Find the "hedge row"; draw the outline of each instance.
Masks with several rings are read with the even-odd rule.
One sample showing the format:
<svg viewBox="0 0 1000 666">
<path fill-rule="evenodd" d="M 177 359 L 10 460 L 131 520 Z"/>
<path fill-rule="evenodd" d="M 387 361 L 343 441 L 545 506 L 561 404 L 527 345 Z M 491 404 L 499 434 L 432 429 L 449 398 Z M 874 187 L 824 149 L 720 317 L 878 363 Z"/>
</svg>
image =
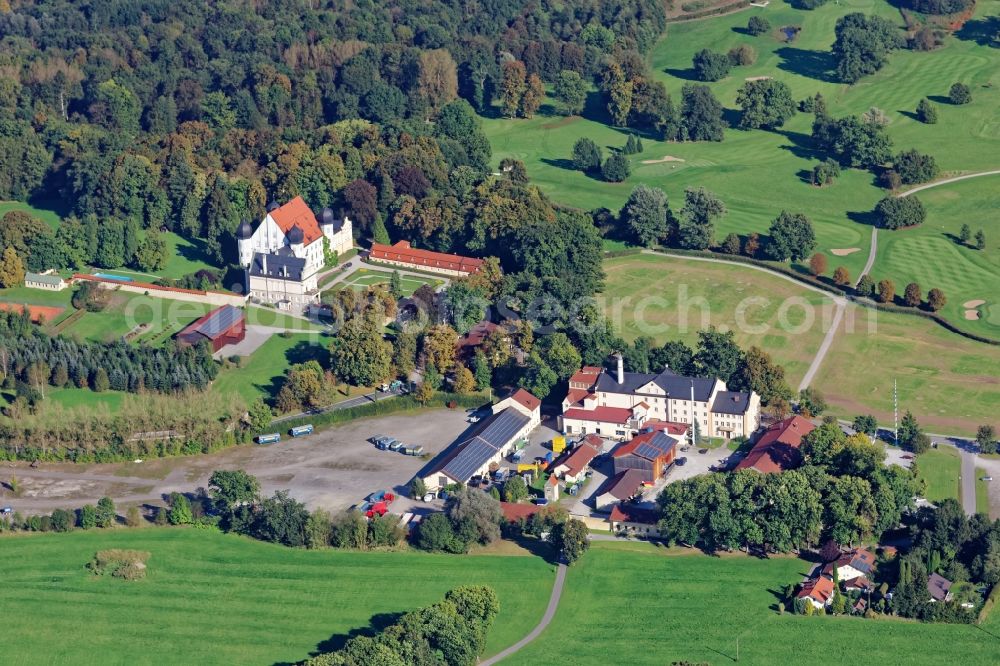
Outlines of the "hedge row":
<svg viewBox="0 0 1000 666">
<path fill-rule="evenodd" d="M 731 13 L 746 8 L 750 6 L 750 0 L 739 0 L 738 2 L 682 15 L 667 19 L 667 23 L 681 22 L 701 18 Z"/>
<path fill-rule="evenodd" d="M 936 313 L 909 307 L 886 303 L 879 303 L 867 298 L 859 297 L 853 289 L 830 284 L 799 272 L 786 265 L 777 264 L 741 255 L 734 255 L 706 250 L 688 250 L 669 248 L 654 248 L 654 251 L 668 255 L 703 257 L 758 266 L 790 277 L 804 284 L 812 286 L 830 293 L 844 297 L 859 305 L 877 310 L 921 317 L 933 321 L 948 330 L 971 340 L 1000 347 L 1000 340 L 994 339 L 964 330 Z"/>
<path fill-rule="evenodd" d="M 295 419 L 283 420 L 273 425 L 284 430 L 311 423 L 316 430 L 355 419 L 372 417 L 425 408 L 443 408 L 454 402 L 456 407 L 473 408 L 482 406 L 487 400 L 483 394 L 473 394 L 465 395 L 446 393 L 437 393 L 423 406 L 410 395 L 385 399 L 353 407 L 333 410 L 317 414 L 305 415 Z"/>
</svg>

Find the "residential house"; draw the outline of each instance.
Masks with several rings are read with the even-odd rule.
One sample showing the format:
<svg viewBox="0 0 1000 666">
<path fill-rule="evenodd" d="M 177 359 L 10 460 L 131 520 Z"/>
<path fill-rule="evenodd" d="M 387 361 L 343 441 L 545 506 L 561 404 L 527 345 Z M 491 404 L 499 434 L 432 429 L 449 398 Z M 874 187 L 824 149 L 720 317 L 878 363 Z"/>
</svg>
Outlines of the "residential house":
<svg viewBox="0 0 1000 666">
<path fill-rule="evenodd" d="M 800 449 L 803 438 L 815 429 L 815 425 L 803 417 L 796 415 L 773 424 L 764 432 L 748 454 L 738 464 L 735 469 L 754 469 L 762 473 L 777 473 L 798 467 L 802 461 Z"/>
<path fill-rule="evenodd" d="M 427 488 L 432 491 L 454 483 L 467 484 L 473 477 L 488 474 L 492 465 L 499 464 L 504 457 L 512 453 L 519 442 L 527 437 L 540 421 L 540 401 L 526 391 L 520 390 L 494 407 L 494 413 L 478 423 L 468 437 L 452 445 L 431 467 L 422 477 Z M 522 391 L 525 395 L 516 396 Z"/>
<path fill-rule="evenodd" d="M 550 468 L 551 473 L 569 483 L 580 481 L 584 478 L 592 460 L 601 453 L 600 439 L 588 434 L 588 438 L 593 437 L 599 442 L 595 445 L 592 440 L 586 439 L 580 441 L 570 450 L 564 453 L 562 457 L 555 461 Z"/>
<path fill-rule="evenodd" d="M 953 584 L 952 582 L 935 572 L 928 576 L 927 587 L 931 602 L 946 602 L 951 601 L 952 597 L 950 590 Z"/>
<path fill-rule="evenodd" d="M 378 243 L 373 243 L 368 259 L 373 262 L 414 269 L 456 277 L 461 277 L 477 273 L 481 268 L 484 262 L 480 259 L 413 248 L 408 241 L 402 240 L 391 246 Z"/>
<path fill-rule="evenodd" d="M 873 576 L 877 557 L 872 552 L 862 548 L 855 548 L 841 554 L 836 561 L 827 563 L 822 569 L 822 575 L 832 578 L 836 569 L 836 578 L 849 589 L 867 589 L 871 585 L 870 580 Z"/>
<path fill-rule="evenodd" d="M 663 477 L 675 459 L 679 441 L 661 431 L 641 432 L 628 442 L 618 446 L 612 452 L 615 474 L 628 470 L 639 470 L 643 482 L 652 483 Z"/>
<path fill-rule="evenodd" d="M 819 576 L 804 581 L 796 597 L 808 601 L 816 609 L 820 609 L 828 607 L 832 604 L 834 593 L 834 586 L 832 580 L 824 576 Z"/>
<path fill-rule="evenodd" d="M 659 373 L 625 373 L 622 358 L 618 354 L 615 374 L 588 365 L 570 378 L 568 395 L 564 401 L 560 428 L 567 434 L 584 434 L 591 432 L 611 437 L 624 438 L 642 430 L 647 421 L 653 420 L 697 425 L 702 436 L 729 438 L 750 435 L 758 428 L 760 417 L 760 397 L 754 392 L 729 391 L 722 380 L 702 377 L 685 377 L 666 369 Z"/>
<path fill-rule="evenodd" d="M 209 343 L 213 352 L 217 352 L 227 345 L 240 343 L 245 337 L 245 316 L 244 311 L 231 305 L 225 305 L 213 310 L 189 325 L 177 334 L 176 338 L 182 345 L 193 346 L 205 341 Z"/>
<path fill-rule="evenodd" d="M 612 508 L 609 520 L 612 532 L 617 534 L 646 537 L 657 537 L 661 535 L 658 527 L 659 515 L 657 511 L 650 509 L 646 509 L 627 504 L 617 504 Z"/>
<path fill-rule="evenodd" d="M 240 264 L 246 269 L 248 293 L 251 298 L 286 309 L 304 309 L 318 298 L 318 273 L 326 264 L 326 249 L 342 254 L 353 248 L 352 222 L 347 216 L 337 219 L 329 208 L 324 209 L 319 220 L 302 198 L 298 196 L 281 206 L 272 201 L 265 216 L 255 230 L 246 219 L 238 228 L 236 234 Z"/>
<path fill-rule="evenodd" d="M 628 500 L 637 495 L 643 484 L 643 475 L 641 471 L 636 469 L 630 469 L 617 473 L 608 479 L 595 495 L 595 508 L 600 511 L 610 511 L 612 507 L 620 502 Z"/>
<path fill-rule="evenodd" d="M 541 508 L 534 504 L 505 502 L 501 501 L 500 506 L 503 517 L 509 523 L 516 523 L 522 520 L 526 521 Z"/>
</svg>

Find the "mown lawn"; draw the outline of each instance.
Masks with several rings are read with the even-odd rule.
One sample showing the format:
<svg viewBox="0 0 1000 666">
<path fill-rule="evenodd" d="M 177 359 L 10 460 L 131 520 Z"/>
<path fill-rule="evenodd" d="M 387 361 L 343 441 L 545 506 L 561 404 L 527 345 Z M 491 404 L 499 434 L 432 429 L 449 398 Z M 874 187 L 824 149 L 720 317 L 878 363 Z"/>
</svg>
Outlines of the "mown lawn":
<svg viewBox="0 0 1000 666">
<path fill-rule="evenodd" d="M 274 335 L 249 357 L 244 359 L 240 367 L 223 370 L 212 384 L 211 390 L 226 395 L 235 392 L 248 402 L 261 398 L 271 399 L 276 395 L 286 371 L 293 363 L 302 362 L 326 353 L 329 339 L 307 334 L 293 334 L 287 338 L 281 335 Z"/>
<path fill-rule="evenodd" d="M 934 503 L 950 498 L 961 501 L 960 492 L 961 459 L 957 450 L 949 446 L 945 446 L 927 451 L 916 458 L 918 476 L 925 484 L 924 497 Z"/>
<path fill-rule="evenodd" d="M 842 325 L 814 381 L 814 385 L 823 391 L 834 413 L 847 417 L 872 412 L 883 424 L 891 423 L 893 412 L 893 381 L 897 382 L 900 414 L 910 409 L 924 429 L 932 432 L 973 436 L 978 426 L 993 419 L 1000 400 L 1000 348 L 964 338 L 931 321 L 915 316 L 875 311 L 850 305 L 847 310 Z"/>
<path fill-rule="evenodd" d="M 4 663 L 12 666 L 42 664 L 110 665 L 115 664 L 275 664 L 301 661 L 321 645 L 340 645 L 350 632 L 368 629 L 373 617 L 405 612 L 439 600 L 448 589 L 465 584 L 490 584 L 500 596 L 501 610 L 488 641 L 487 652 L 494 653 L 525 635 L 542 615 L 551 587 L 553 568 L 538 557 L 433 555 L 415 552 L 381 553 L 297 550 L 203 530 L 146 528 L 138 530 L 4 537 L 2 542 L 7 583 L 0 587 L 0 602 L 7 611 L 0 640 Z M 151 552 L 147 579 L 130 583 L 91 576 L 83 567 L 96 551 L 109 548 L 139 549 Z"/>
<path fill-rule="evenodd" d="M 54 230 L 57 229 L 61 222 L 61 217 L 56 211 L 45 208 L 33 206 L 27 203 L 18 201 L 0 201 L 0 217 L 10 211 L 16 210 L 25 212 L 40 219 L 48 225 Z"/>
<path fill-rule="evenodd" d="M 924 299 L 929 288 L 940 288 L 945 294 L 948 303 L 939 313 L 960 328 L 1000 340 L 1000 227 L 997 223 L 996 211 L 1000 210 L 1000 174 L 943 185 L 916 194 L 927 208 L 927 221 L 920 226 L 896 231 L 880 231 L 877 263 L 873 274 L 876 280 L 887 277 L 893 280 L 900 298 L 909 282 L 919 283 Z M 961 243 L 959 237 L 962 224 L 968 224 L 973 235 L 969 245 Z M 976 249 L 974 235 L 979 229 L 985 232 L 987 244 L 984 250 Z M 966 318 L 966 310 L 974 310 L 978 318 L 971 320 Z M 985 301 L 982 305 L 972 301 Z"/>
<path fill-rule="evenodd" d="M 733 330 L 737 340 L 742 346 L 756 345 L 766 350 L 785 367 L 792 387 L 796 386 L 813 358 L 832 319 L 832 299 L 790 281 L 743 265 L 715 263 L 650 254 L 643 254 L 605 259 L 606 288 L 597 298 L 615 329 L 629 341 L 641 336 L 651 336 L 659 343 L 679 339 L 691 345 L 697 343 L 697 332 L 709 324 Z"/>
<path fill-rule="evenodd" d="M 837 18 L 849 12 L 877 13 L 902 26 L 900 12 L 885 0 L 853 0 L 848 4 L 830 2 L 812 11 L 795 10 L 782 0 L 773 0 L 767 8 L 753 8 L 727 16 L 671 25 L 650 58 L 652 76 L 664 82 L 675 103 L 679 103 L 681 87 L 692 78 L 691 57 L 702 48 L 724 53 L 738 44 L 749 44 L 759 53 L 755 65 L 734 68 L 725 80 L 708 84 L 727 111 L 727 120 L 737 122 L 736 92 L 747 77 L 768 76 L 787 82 L 796 100 L 822 92 L 834 117 L 859 114 L 876 105 L 887 114 L 896 150 L 915 148 L 933 155 L 946 173 L 996 169 L 996 144 L 1000 134 L 1000 52 L 969 38 L 949 37 L 943 47 L 932 52 L 896 51 L 882 71 L 850 87 L 834 81 L 828 71 L 835 66 L 829 54 Z M 805 178 L 822 157 L 810 146 L 812 115 L 800 113 L 778 131 L 728 129 L 722 143 L 667 143 L 643 136 L 644 153 L 631 156 L 632 174 L 623 184 L 607 183 L 575 171 L 570 163 L 572 144 L 581 137 L 593 138 L 607 154 L 625 143 L 626 132 L 609 126 L 604 103 L 593 93 L 582 117 L 564 118 L 543 113 L 530 120 L 495 118 L 483 120 L 496 163 L 507 156 L 525 161 L 530 178 L 559 203 L 586 209 L 605 207 L 618 211 L 635 184 L 644 183 L 665 189 L 675 211 L 682 205 L 684 188 L 704 186 L 721 197 L 730 212 L 717 226 L 717 239 L 730 232 L 764 232 L 782 209 L 803 212 L 813 220 L 820 250 L 827 253 L 830 271 L 843 264 L 855 278 L 863 266 L 871 230 L 868 214 L 884 194 L 868 171 L 848 170 L 831 187 L 815 188 Z M 939 123 L 924 126 L 912 116 L 918 101 L 926 96 L 939 100 L 957 80 L 973 88 L 973 103 L 959 107 L 938 101 Z M 755 13 L 766 17 L 775 29 L 774 34 L 751 38 L 741 30 Z M 777 39 L 778 27 L 791 24 L 802 28 L 794 42 L 786 43 Z M 980 2 L 975 25 L 998 12 L 997 3 Z M 832 256 L 831 249 L 861 249 L 847 256 Z M 684 161 L 657 161 L 668 156 Z"/>
<path fill-rule="evenodd" d="M 392 270 L 376 270 L 363 268 L 358 270 L 347 278 L 341 285 L 360 291 L 368 287 L 379 285 L 388 290 L 392 275 Z M 418 289 L 425 284 L 437 289 L 444 281 L 428 276 L 426 278 L 409 275 L 400 275 L 400 285 L 404 296 L 410 296 Z"/>
<path fill-rule="evenodd" d="M 717 558 L 696 554 L 671 555 L 646 544 L 595 543 L 589 552 L 569 570 L 563 597 L 553 622 L 535 642 L 503 662 L 512 666 L 554 663 L 553 655 L 563 655 L 567 663 L 661 665 L 682 661 L 717 665 L 735 662 L 739 639 L 739 664 L 783 665 L 810 661 L 826 665 L 895 664 L 938 666 L 942 664 L 991 665 L 1000 660 L 1000 637 L 968 625 L 924 624 L 898 620 L 866 620 L 862 618 L 779 615 L 773 609 L 784 586 L 800 581 L 813 565 L 790 556 L 763 560 L 739 556 Z"/>
</svg>

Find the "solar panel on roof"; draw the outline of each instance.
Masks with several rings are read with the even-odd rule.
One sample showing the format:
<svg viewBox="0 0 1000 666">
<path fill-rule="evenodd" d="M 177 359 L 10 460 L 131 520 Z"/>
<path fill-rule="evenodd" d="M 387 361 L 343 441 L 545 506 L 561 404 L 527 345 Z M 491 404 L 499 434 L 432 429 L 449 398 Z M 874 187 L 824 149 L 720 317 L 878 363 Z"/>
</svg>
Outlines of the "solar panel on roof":
<svg viewBox="0 0 1000 666">
<path fill-rule="evenodd" d="M 241 311 L 233 306 L 226 305 L 213 313 L 199 328 L 199 333 L 213 339 L 234 325 L 242 315 Z"/>
<path fill-rule="evenodd" d="M 514 436 L 520 430 L 528 423 L 529 417 L 512 408 L 507 408 L 490 419 L 486 426 L 478 432 L 478 436 L 491 444 L 496 448 L 500 448 L 507 444 Z"/>
<path fill-rule="evenodd" d="M 460 452 L 441 469 L 453 478 L 463 482 L 469 479 L 475 472 L 486 464 L 496 453 L 497 449 L 487 442 L 477 437 L 466 442 Z"/>
</svg>

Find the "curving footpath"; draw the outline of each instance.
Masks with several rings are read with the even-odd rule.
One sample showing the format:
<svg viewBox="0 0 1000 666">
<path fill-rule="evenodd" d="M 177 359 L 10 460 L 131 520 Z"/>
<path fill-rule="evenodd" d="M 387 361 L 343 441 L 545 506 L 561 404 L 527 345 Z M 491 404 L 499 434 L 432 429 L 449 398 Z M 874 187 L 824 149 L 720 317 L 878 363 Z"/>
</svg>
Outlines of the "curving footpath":
<svg viewBox="0 0 1000 666">
<path fill-rule="evenodd" d="M 1000 170 L 991 170 L 993 171 L 978 172 L 931 182 L 911 189 L 899 194 L 898 197 L 903 198 L 915 193 L 928 189 L 968 179 L 992 175 L 1000 175 Z"/>
<path fill-rule="evenodd" d="M 868 258 L 865 266 L 861 272 L 854 286 L 857 287 L 863 277 L 868 274 L 871 270 L 875 261 L 877 253 L 877 227 L 873 226 L 872 231 Z"/>
<path fill-rule="evenodd" d="M 554 616 L 560 600 L 565 580 L 567 565 L 561 562 L 558 566 L 556 577 L 548 605 L 540 621 L 532 631 L 519 641 L 513 645 L 490 658 L 480 662 L 480 666 L 491 666 L 515 653 L 536 639 L 550 623 Z"/>
</svg>

